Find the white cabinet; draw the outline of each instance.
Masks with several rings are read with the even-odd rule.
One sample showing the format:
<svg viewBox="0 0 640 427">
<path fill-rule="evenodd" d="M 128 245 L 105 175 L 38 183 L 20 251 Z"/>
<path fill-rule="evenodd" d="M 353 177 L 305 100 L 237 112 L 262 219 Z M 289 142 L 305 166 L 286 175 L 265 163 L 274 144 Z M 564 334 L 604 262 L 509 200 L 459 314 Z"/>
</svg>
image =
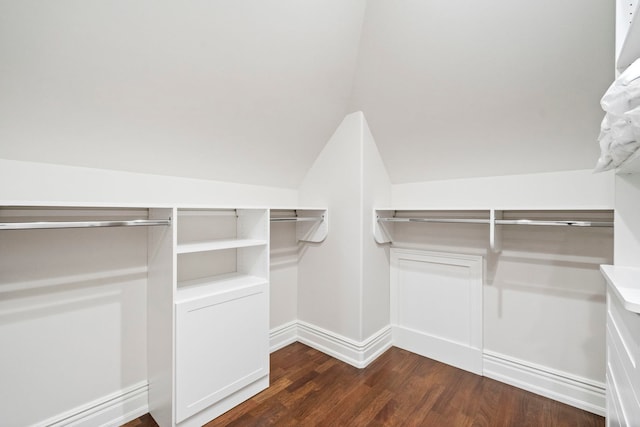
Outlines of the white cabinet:
<svg viewBox="0 0 640 427">
<path fill-rule="evenodd" d="M 640 272 L 640 268 L 609 266 L 602 266 L 601 269 L 608 283 L 607 300 L 607 425 L 613 427 L 632 427 L 640 425 L 640 283 L 637 279 Z"/>
<path fill-rule="evenodd" d="M 150 245 L 150 254 L 165 253 L 157 259 L 172 258 L 171 284 L 166 284 L 167 273 L 149 276 L 149 302 L 165 307 L 149 316 L 149 343 L 150 412 L 160 426 L 199 426 L 214 418 L 268 386 L 269 373 L 268 322 L 269 292 L 268 288 L 269 216 L 267 209 L 175 209 L 176 225 L 171 236 L 155 237 Z M 168 339 L 169 331 L 173 331 L 172 339 Z M 150 272 L 154 263 L 150 257 Z M 170 293 L 162 287 L 171 287 Z"/>
</svg>

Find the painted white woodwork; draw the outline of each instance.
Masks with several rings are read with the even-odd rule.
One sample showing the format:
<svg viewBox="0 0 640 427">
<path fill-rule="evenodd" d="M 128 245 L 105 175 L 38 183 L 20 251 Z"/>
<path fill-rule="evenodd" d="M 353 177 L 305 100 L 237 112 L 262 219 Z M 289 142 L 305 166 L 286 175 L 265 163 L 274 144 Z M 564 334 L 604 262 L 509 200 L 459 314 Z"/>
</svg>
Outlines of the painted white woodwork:
<svg viewBox="0 0 640 427">
<path fill-rule="evenodd" d="M 168 227 L 149 229 L 148 237 L 147 261 L 148 265 L 147 286 L 147 329 L 146 333 L 147 345 L 147 371 L 149 386 L 148 398 L 149 412 L 158 424 L 164 427 L 173 425 L 174 415 L 174 360 L 175 338 L 175 308 L 176 288 L 174 284 L 177 279 L 177 257 L 175 251 L 177 236 L 176 220 L 177 216 L 177 209 L 173 208 L 151 209 L 149 213 L 150 218 L 165 218 L 169 216 L 173 219 L 172 226 Z"/>
<path fill-rule="evenodd" d="M 392 207 L 399 209 L 410 207 L 414 209 L 530 209 L 534 207 L 538 209 L 614 209 L 614 200 L 615 174 L 611 172 L 595 174 L 590 169 L 561 172 L 487 177 L 482 178 L 447 180 L 392 185 Z"/>
<path fill-rule="evenodd" d="M 357 341 L 365 340 L 370 335 L 388 324 L 388 281 L 386 271 L 388 264 L 385 257 L 385 248 L 377 246 L 370 237 L 371 223 L 370 215 L 375 203 L 389 203 L 390 185 L 362 113 L 349 114 L 343 121 L 318 157 L 300 186 L 300 204 L 311 206 L 326 206 L 331 213 L 331 232 L 320 246 L 311 246 L 301 254 L 298 270 L 298 320 Z"/>
<path fill-rule="evenodd" d="M 121 423 L 146 412 L 147 352 L 146 329 L 147 228 L 138 227 L 1 231 L 0 236 L 0 355 L 0 424 L 11 426 L 40 425 L 62 425 L 72 420 L 82 426 L 97 425 L 119 419 Z M 42 209 L 1 206 L 0 211 L 1 220 L 98 220 L 146 217 L 148 211 L 141 209 Z"/>
<path fill-rule="evenodd" d="M 483 353 L 483 366 L 484 376 L 503 382 L 587 411 L 604 416 L 605 412 L 605 384 L 599 381 L 557 370 L 525 360 L 486 350 Z"/>
<path fill-rule="evenodd" d="M 350 111 L 362 110 L 366 116 L 394 184 L 447 179 L 546 172 L 592 168 L 598 156 L 596 140 L 602 116 L 598 101 L 612 80 L 614 55 L 613 36 L 614 2 L 597 0 L 543 1 L 516 2 L 504 0 L 486 2 L 438 2 L 403 0 L 392 1 L 369 0 L 365 14 Z"/>
<path fill-rule="evenodd" d="M 607 281 L 610 287 L 611 292 L 618 298 L 624 309 L 640 315 L 640 267 L 628 267 L 609 265 L 602 265 L 601 270 Z"/>
<path fill-rule="evenodd" d="M 244 286 L 233 283 L 233 287 L 219 289 L 219 293 L 197 298 L 177 301 L 176 309 L 176 422 L 180 423 L 189 417 L 206 408 L 217 403 L 235 392 L 268 375 L 269 370 L 268 345 L 268 303 L 267 283 L 263 283 Z"/>
<path fill-rule="evenodd" d="M 267 244 L 267 242 L 263 240 L 241 239 L 221 239 L 223 240 L 218 240 L 177 245 L 177 254 L 184 254 L 198 252 L 203 252 L 239 248 L 243 247 L 262 246 Z"/>
<path fill-rule="evenodd" d="M 377 331 L 366 339 L 361 341 L 355 340 L 306 322 L 297 321 L 297 340 L 311 347 L 323 352 L 347 363 L 357 368 L 363 368 L 367 366 L 386 350 L 392 346 L 392 339 L 391 330 L 389 326 Z"/>
<path fill-rule="evenodd" d="M 70 206 L 112 206 L 116 207 L 129 206 L 156 207 L 192 206 L 228 206 L 249 207 L 274 204 L 291 205 L 297 204 L 298 193 L 294 190 L 264 186 L 146 174 L 18 161 L 0 159 L 0 181 L 12 184 L 0 186 L 0 200 L 5 205 Z"/>
<path fill-rule="evenodd" d="M 393 342 L 396 346 L 477 374 L 482 375 L 483 323 L 482 313 L 483 307 L 483 257 L 392 248 L 391 253 L 391 319 Z"/>
<path fill-rule="evenodd" d="M 149 342 L 155 346 L 149 353 L 149 366 L 154 368 L 149 374 L 149 405 L 151 414 L 160 426 L 199 426 L 214 418 L 268 386 L 269 322 L 269 215 L 267 209 L 230 209 L 178 208 L 171 211 L 176 220 L 170 231 L 152 233 L 149 240 L 150 266 L 149 287 Z M 163 209 L 153 209 L 154 215 L 166 214 Z"/>
<path fill-rule="evenodd" d="M 608 398 L 609 410 L 607 416 L 607 425 L 612 426 L 633 427 L 640 419 L 640 369 L 638 357 L 640 353 L 640 314 L 628 311 L 623 305 L 612 284 L 607 295 L 608 314 L 607 319 L 607 366 Z"/>
</svg>

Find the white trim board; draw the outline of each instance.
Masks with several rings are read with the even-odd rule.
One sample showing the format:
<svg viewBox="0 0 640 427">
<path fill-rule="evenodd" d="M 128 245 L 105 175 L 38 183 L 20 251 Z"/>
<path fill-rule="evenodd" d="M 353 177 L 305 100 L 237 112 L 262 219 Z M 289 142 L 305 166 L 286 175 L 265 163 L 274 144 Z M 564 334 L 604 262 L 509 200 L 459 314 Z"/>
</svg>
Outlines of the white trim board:
<svg viewBox="0 0 640 427">
<path fill-rule="evenodd" d="M 297 321 L 291 321 L 270 330 L 270 354 L 286 346 L 294 343 L 298 341 L 298 328 Z"/>
<path fill-rule="evenodd" d="M 480 256 L 467 255 L 400 248 L 391 248 L 391 273 L 390 284 L 391 320 L 393 344 L 404 349 L 480 375 L 483 371 L 482 361 L 483 339 L 483 275 L 484 259 Z"/>
<path fill-rule="evenodd" d="M 146 380 L 88 403 L 35 424 L 33 427 L 60 427 L 64 426 L 83 427 L 116 427 L 142 416 L 148 412 L 148 384 Z"/>
<path fill-rule="evenodd" d="M 272 329 L 270 333 L 270 348 L 271 352 L 297 341 L 309 346 L 317 350 L 358 368 L 365 368 L 385 351 L 392 346 L 391 330 L 389 326 L 380 330 L 364 341 L 359 342 L 311 324 L 300 321 L 294 321 Z"/>
<path fill-rule="evenodd" d="M 489 351 L 483 351 L 484 376 L 519 388 L 593 413 L 598 415 L 605 416 L 606 401 L 605 384 L 521 360 L 505 355 Z"/>
</svg>

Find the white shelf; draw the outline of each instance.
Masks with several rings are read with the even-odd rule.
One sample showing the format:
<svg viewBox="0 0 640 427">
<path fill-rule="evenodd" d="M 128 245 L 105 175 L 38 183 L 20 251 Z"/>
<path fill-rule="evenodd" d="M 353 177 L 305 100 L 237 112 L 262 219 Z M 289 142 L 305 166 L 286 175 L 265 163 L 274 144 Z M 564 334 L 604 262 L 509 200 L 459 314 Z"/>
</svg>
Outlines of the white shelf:
<svg viewBox="0 0 640 427">
<path fill-rule="evenodd" d="M 636 267 L 628 267 L 608 265 L 601 265 L 600 269 L 609 284 L 614 292 L 622 302 L 624 308 L 632 312 L 640 314 L 640 268 Z"/>
<path fill-rule="evenodd" d="M 179 244 L 177 247 L 177 253 L 182 254 L 231 249 L 258 246 L 262 246 L 267 244 L 266 240 L 246 239 L 222 239 L 218 240 L 214 240 L 202 242 L 196 242 Z"/>
<path fill-rule="evenodd" d="M 267 284 L 267 280 L 264 278 L 236 273 L 230 273 L 222 275 L 180 282 L 178 283 L 177 296 L 175 302 L 180 303 L 197 299 L 204 297 L 262 284 Z"/>
</svg>

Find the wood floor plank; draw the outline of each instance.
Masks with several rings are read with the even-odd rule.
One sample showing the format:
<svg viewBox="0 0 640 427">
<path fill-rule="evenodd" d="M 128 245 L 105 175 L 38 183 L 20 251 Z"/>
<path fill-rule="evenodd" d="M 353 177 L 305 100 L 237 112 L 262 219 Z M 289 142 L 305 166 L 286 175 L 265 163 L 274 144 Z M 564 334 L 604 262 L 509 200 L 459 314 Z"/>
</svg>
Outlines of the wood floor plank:
<svg viewBox="0 0 640 427">
<path fill-rule="evenodd" d="M 209 423 L 205 427 L 235 426 L 240 427 L 266 426 L 291 427 L 425 426 L 484 427 L 604 427 L 604 418 L 485 377 L 478 376 L 397 348 L 391 348 L 366 368 L 361 370 L 333 358 L 299 343 L 295 343 L 271 354 L 271 387 Z M 127 427 L 157 427 L 149 414 L 125 425 Z"/>
</svg>

